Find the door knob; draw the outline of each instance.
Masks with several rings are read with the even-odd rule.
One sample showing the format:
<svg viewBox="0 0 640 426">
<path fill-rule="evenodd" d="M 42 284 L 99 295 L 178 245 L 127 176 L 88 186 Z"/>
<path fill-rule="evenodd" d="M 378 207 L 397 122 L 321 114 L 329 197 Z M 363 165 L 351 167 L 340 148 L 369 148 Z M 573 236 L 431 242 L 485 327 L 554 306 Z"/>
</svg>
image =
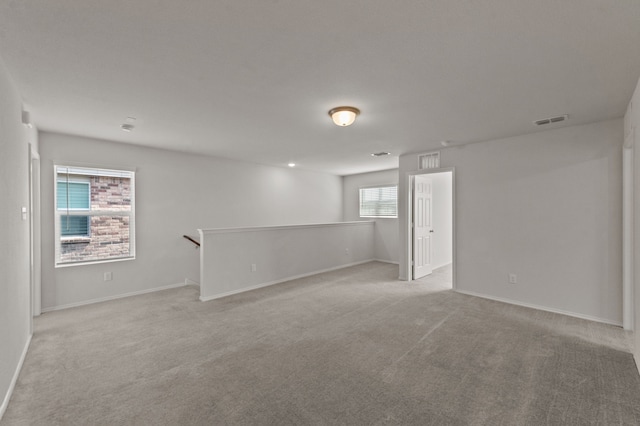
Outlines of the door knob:
<svg viewBox="0 0 640 426">
<path fill-rule="evenodd" d="M 433 233 L 434 233 L 434 230 L 433 229 L 428 232 Z"/>
</svg>

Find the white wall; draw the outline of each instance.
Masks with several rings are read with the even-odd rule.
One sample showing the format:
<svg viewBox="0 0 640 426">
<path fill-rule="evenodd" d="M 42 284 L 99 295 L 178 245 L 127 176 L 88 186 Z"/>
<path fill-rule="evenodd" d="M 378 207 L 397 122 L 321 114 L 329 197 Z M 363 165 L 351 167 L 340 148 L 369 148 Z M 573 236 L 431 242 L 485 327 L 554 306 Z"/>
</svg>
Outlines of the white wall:
<svg viewBox="0 0 640 426">
<path fill-rule="evenodd" d="M 313 274 L 373 260 L 374 248 L 374 221 L 365 222 L 358 221 L 326 224 L 301 225 L 276 227 L 262 227 L 201 230 L 201 300 L 205 301 Z"/>
<path fill-rule="evenodd" d="M 370 220 L 370 218 L 359 218 L 359 188 L 370 186 L 392 184 L 398 184 L 398 169 L 392 169 L 383 171 L 351 175 L 343 177 L 343 208 L 345 221 Z M 396 263 L 398 262 L 398 219 L 390 218 L 378 218 L 376 220 L 374 244 L 375 248 L 374 255 L 377 260 Z"/>
<path fill-rule="evenodd" d="M 452 172 L 445 172 L 443 173 L 434 173 L 428 175 L 432 180 L 432 202 L 433 208 L 432 217 L 434 233 L 432 235 L 432 248 L 433 252 L 432 263 L 434 269 L 448 265 L 452 262 L 452 253 L 453 218 L 452 193 L 453 189 L 452 182 Z"/>
<path fill-rule="evenodd" d="M 28 144 L 32 143 L 37 150 L 37 141 L 34 134 L 26 129 L 21 122 L 22 101 L 4 65 L 0 59 L 0 183 L 2 202 L 0 213 L 0 284 L 0 404 L 0 418 L 5 411 L 18 370 L 30 338 L 30 282 L 29 259 L 29 221 L 21 219 L 21 208 L 29 206 Z"/>
<path fill-rule="evenodd" d="M 456 167 L 457 290 L 573 314 L 616 324 L 621 324 L 622 273 L 621 246 L 622 186 L 621 181 L 623 126 L 621 119 L 575 126 L 442 150 L 441 163 L 443 167 Z M 400 208 L 401 230 L 406 228 L 406 172 L 418 169 L 418 155 L 405 155 L 400 158 Z M 407 278 L 407 235 L 400 233 L 401 260 L 400 265 L 401 278 Z M 508 273 L 518 274 L 518 285 L 508 284 Z"/>
<path fill-rule="evenodd" d="M 634 258 L 633 262 L 634 298 L 634 337 L 635 343 L 634 354 L 636 363 L 640 372 L 640 148 L 638 131 L 640 133 L 640 81 L 639 81 L 628 107 L 624 121 L 624 131 L 625 137 L 633 132 L 634 141 L 633 145 L 634 155 L 634 172 L 633 197 L 634 205 L 633 210 L 634 242 L 633 246 Z"/>
<path fill-rule="evenodd" d="M 199 256 L 193 245 L 182 238 L 183 234 L 196 236 L 198 228 L 258 226 L 342 221 L 342 184 L 341 177 L 295 169 L 271 167 L 223 159 L 200 156 L 59 134 L 41 133 L 40 140 L 42 182 L 43 308 L 48 309 L 176 284 L 188 278 L 197 282 L 199 278 Z M 67 162 L 117 168 L 134 166 L 136 170 L 136 260 L 59 268 L 54 268 L 53 191 L 53 164 Z M 103 272 L 113 272 L 113 281 L 103 282 Z"/>
</svg>

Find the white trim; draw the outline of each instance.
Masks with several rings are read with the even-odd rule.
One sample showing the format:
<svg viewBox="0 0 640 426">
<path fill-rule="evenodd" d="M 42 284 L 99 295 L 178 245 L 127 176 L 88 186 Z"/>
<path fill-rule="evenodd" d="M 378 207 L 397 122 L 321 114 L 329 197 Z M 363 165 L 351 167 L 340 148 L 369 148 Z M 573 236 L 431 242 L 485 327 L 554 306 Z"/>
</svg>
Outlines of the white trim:
<svg viewBox="0 0 640 426">
<path fill-rule="evenodd" d="M 370 185 L 366 185 L 358 187 L 358 189 L 362 189 L 379 188 L 398 187 L 398 184 L 396 183 L 390 183 L 388 184 L 384 184 Z"/>
<path fill-rule="evenodd" d="M 73 262 L 60 263 L 53 266 L 56 268 L 63 268 L 77 266 L 91 265 L 105 263 L 109 263 L 127 261 L 136 260 L 135 255 L 130 257 L 117 258 L 100 260 L 89 261 Z"/>
<path fill-rule="evenodd" d="M 513 305 L 559 314 L 592 321 L 615 326 L 622 327 L 622 324 L 619 322 L 597 317 L 559 309 L 517 301 L 505 298 L 497 297 L 465 290 L 454 289 L 455 292 L 467 295 L 496 301 Z"/>
<path fill-rule="evenodd" d="M 211 234 L 245 232 L 274 231 L 279 230 L 312 228 L 332 226 L 347 226 L 370 225 L 375 224 L 375 221 L 352 221 L 348 222 L 320 223 L 315 224 L 293 225 L 269 226 L 244 227 L 232 228 L 222 228 L 198 229 L 202 240 L 203 235 Z"/>
<path fill-rule="evenodd" d="M 75 166 L 55 165 L 56 174 L 78 175 L 91 176 L 113 177 L 124 178 L 131 178 L 135 172 L 135 170 L 118 169 L 110 168 L 101 168 L 82 166 Z"/>
<path fill-rule="evenodd" d="M 29 334 L 27 340 L 13 376 L 6 394 L 3 401 L 2 405 L 0 407 L 0 420 L 1 420 L 7 409 L 13 392 L 18 379 L 20 373 L 30 345 L 33 335 Z"/>
<path fill-rule="evenodd" d="M 633 354 L 635 355 L 633 356 L 637 369 L 640 375 L 640 360 L 637 355 Z M 1 415 L 0 417 L 1 419 Z"/>
<path fill-rule="evenodd" d="M 432 267 L 433 271 L 434 271 L 441 268 L 445 267 L 449 265 L 452 265 L 453 262 L 447 262 L 449 263 L 444 263 L 437 265 L 433 265 Z"/>
<path fill-rule="evenodd" d="M 205 259 L 204 254 L 205 250 L 204 239 L 205 232 L 201 229 L 198 229 L 199 237 L 201 244 L 199 247 L 199 278 L 200 282 L 203 282 L 204 276 L 204 267 Z M 202 302 L 202 286 L 200 290 L 200 296 L 199 298 Z"/>
<path fill-rule="evenodd" d="M 634 129 L 632 128 L 625 140 L 623 152 L 623 263 L 623 326 L 625 330 L 634 330 L 634 306 L 633 302 L 634 298 L 634 267 L 633 263 L 634 255 L 634 194 Z"/>
<path fill-rule="evenodd" d="M 182 283 L 173 284 L 154 288 L 105 297 L 93 299 L 89 300 L 51 307 L 43 308 L 41 312 L 48 312 L 60 310 L 82 306 L 97 303 L 113 300 L 160 291 L 176 288 L 183 287 L 186 285 L 183 281 Z"/>
<path fill-rule="evenodd" d="M 388 260 L 384 259 L 374 259 L 374 261 L 379 262 L 391 264 L 394 264 L 399 265 L 399 261 Z"/>
<path fill-rule="evenodd" d="M 205 302 L 249 291 L 255 290 L 277 284 L 302 278 L 327 272 L 329 272 L 374 261 L 374 259 L 369 259 L 367 260 L 361 261 L 329 268 L 284 278 L 252 286 L 215 295 L 206 297 L 200 297 L 200 301 Z"/>
</svg>

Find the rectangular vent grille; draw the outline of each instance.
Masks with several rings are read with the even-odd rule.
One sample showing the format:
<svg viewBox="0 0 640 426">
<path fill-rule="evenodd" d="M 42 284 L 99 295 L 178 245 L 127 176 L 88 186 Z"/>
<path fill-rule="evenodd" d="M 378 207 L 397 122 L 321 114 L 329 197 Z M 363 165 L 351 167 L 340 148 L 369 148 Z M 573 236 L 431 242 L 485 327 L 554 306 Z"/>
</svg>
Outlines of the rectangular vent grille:
<svg viewBox="0 0 640 426">
<path fill-rule="evenodd" d="M 563 115 L 559 116 L 548 118 L 538 120 L 534 121 L 534 124 L 538 125 L 538 126 L 550 124 L 564 121 L 568 119 L 568 115 Z"/>
<path fill-rule="evenodd" d="M 433 153 L 428 153 L 420 156 L 420 169 L 427 169 L 440 168 L 440 152 L 431 152 Z"/>
</svg>

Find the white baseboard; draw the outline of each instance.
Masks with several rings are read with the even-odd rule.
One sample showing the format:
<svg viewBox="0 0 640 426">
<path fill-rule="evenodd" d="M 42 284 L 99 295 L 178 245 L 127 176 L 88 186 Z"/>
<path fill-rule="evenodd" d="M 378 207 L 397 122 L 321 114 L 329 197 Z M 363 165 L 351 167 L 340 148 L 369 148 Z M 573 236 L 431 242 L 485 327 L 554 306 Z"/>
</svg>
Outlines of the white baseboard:
<svg viewBox="0 0 640 426">
<path fill-rule="evenodd" d="M 592 321 L 617 326 L 622 327 L 622 323 L 597 317 L 549 307 L 527 303 L 499 297 L 492 296 L 465 290 L 455 289 L 453 290 L 459 293 L 482 298 L 519 306 L 550 312 L 569 316 Z"/>
<path fill-rule="evenodd" d="M 635 353 L 634 355 L 634 360 L 639 373 L 640 375 L 640 360 L 639 360 L 637 355 Z M 1 414 L 0 417 L 1 419 Z"/>
<path fill-rule="evenodd" d="M 399 262 L 397 261 L 388 260 L 384 259 L 374 259 L 374 261 L 379 262 L 393 264 L 399 265 Z"/>
<path fill-rule="evenodd" d="M 200 285 L 201 284 L 197 282 L 188 278 L 185 278 L 185 282 L 184 285 L 186 286 L 190 285 L 199 287 Z"/>
<path fill-rule="evenodd" d="M 20 358 L 6 394 L 3 401 L 2 405 L 0 407 L 0 420 L 1 420 L 8 406 L 20 373 L 25 359 L 32 339 L 32 334 L 30 334 L 24 347 Z"/>
<path fill-rule="evenodd" d="M 204 302 L 222 298 L 225 297 L 258 289 L 285 282 L 310 276 L 354 266 L 375 261 L 374 259 L 369 259 L 367 260 L 361 261 L 315 271 L 298 275 L 288 277 L 252 286 L 215 295 L 206 297 L 200 297 L 200 301 Z"/>
<path fill-rule="evenodd" d="M 433 272 L 434 271 L 441 268 L 448 266 L 448 265 L 452 265 L 452 262 L 442 263 L 444 264 L 434 265 L 432 268 Z"/>
<path fill-rule="evenodd" d="M 42 312 L 48 312 L 71 308 L 118 299 L 133 296 L 139 295 L 165 290 L 181 287 L 183 287 L 187 284 L 183 283 L 173 284 L 165 286 L 132 292 L 110 296 L 99 298 L 78 302 L 50 307 L 42 308 Z"/>
</svg>

